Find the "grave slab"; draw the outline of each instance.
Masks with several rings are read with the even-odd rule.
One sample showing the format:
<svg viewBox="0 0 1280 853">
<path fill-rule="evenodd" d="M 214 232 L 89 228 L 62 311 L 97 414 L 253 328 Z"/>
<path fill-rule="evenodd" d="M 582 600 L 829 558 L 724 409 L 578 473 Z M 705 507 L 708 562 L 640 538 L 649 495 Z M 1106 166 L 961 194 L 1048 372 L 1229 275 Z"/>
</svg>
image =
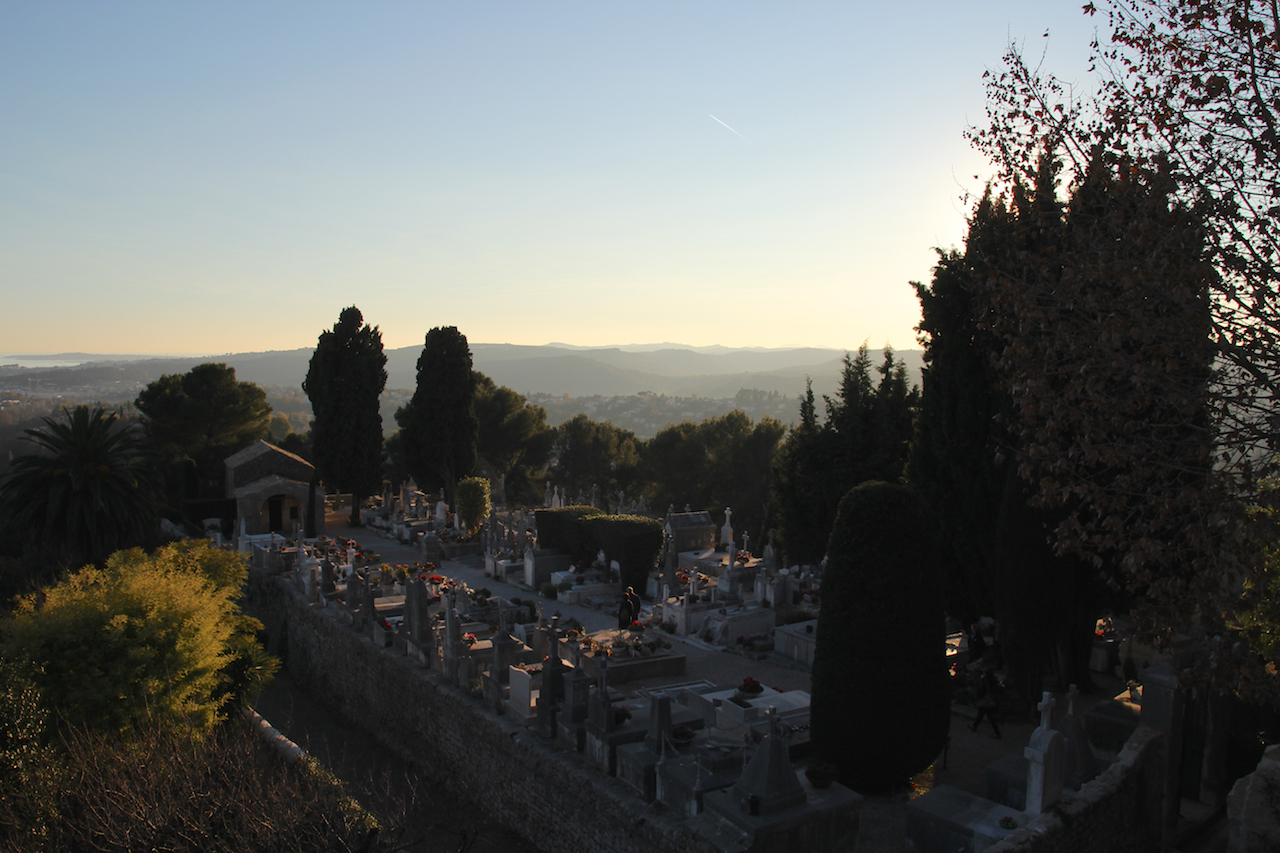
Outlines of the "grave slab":
<svg viewBox="0 0 1280 853">
<path fill-rule="evenodd" d="M 1002 839 L 1029 820 L 1023 813 L 948 785 L 941 785 L 906 804 L 906 852 L 911 853 L 978 853 Z M 1000 826 L 1002 819 L 1011 826 Z"/>
</svg>

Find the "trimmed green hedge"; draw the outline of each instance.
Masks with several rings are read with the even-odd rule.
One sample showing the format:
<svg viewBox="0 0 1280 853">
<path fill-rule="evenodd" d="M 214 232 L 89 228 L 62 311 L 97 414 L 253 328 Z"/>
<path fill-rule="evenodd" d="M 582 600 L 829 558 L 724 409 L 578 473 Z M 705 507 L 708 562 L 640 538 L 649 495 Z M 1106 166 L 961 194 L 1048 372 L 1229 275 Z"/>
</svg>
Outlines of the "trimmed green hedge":
<svg viewBox="0 0 1280 853">
<path fill-rule="evenodd" d="M 572 506 L 552 509 L 535 510 L 539 547 L 559 550 L 569 554 L 576 565 L 583 567 L 594 561 L 598 551 L 603 550 L 609 560 L 616 560 L 621 568 L 622 583 L 643 592 L 649 571 L 654 566 L 661 553 L 664 539 L 664 525 L 660 520 L 632 515 L 606 515 L 603 510 L 587 506 Z"/>
<path fill-rule="evenodd" d="M 582 522 L 589 517 L 605 515 L 603 510 L 589 506 L 569 506 L 558 508 L 536 509 L 535 514 L 539 548 L 554 549 L 567 553 L 576 565 L 584 567 L 590 564 L 599 548 L 586 527 Z"/>
<path fill-rule="evenodd" d="M 906 486 L 868 481 L 849 491 L 841 501 L 828 545 L 828 564 L 823 577 L 812 677 L 811 719 L 813 752 L 838 766 L 840 782 L 864 793 L 883 791 L 903 783 L 936 760 L 945 743 L 951 717 L 945 658 L 945 621 L 935 519 L 925 502 Z"/>
<path fill-rule="evenodd" d="M 663 522 L 656 519 L 631 515 L 600 515 L 584 519 L 584 525 L 590 532 L 597 545 L 597 550 L 603 549 L 608 559 L 617 561 L 621 569 L 621 578 L 623 586 L 631 586 L 641 593 L 645 590 L 649 571 L 653 568 L 662 551 L 665 533 Z"/>
</svg>

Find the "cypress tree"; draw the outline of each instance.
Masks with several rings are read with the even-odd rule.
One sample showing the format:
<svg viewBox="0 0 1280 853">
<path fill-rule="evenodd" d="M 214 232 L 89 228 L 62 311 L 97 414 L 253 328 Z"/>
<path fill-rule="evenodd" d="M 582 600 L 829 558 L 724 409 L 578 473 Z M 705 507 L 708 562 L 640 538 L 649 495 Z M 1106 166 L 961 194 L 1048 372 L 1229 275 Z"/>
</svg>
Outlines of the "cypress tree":
<svg viewBox="0 0 1280 853">
<path fill-rule="evenodd" d="M 358 308 L 351 306 L 343 310 L 333 329 L 321 333 L 302 387 L 312 404 L 314 419 L 310 428 L 314 459 L 319 475 L 339 490 L 352 492 L 351 524 L 357 523 L 363 498 L 378 491 L 382 458 L 382 422 L 378 401 L 387 381 L 386 360 L 379 328 L 365 324 Z"/>
</svg>

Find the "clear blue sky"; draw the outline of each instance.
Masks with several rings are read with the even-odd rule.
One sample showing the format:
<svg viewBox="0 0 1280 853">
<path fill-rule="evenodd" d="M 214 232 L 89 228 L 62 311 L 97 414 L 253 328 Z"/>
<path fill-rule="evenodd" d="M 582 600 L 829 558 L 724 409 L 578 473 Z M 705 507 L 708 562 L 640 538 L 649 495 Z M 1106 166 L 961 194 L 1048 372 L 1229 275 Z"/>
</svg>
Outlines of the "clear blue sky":
<svg viewBox="0 0 1280 853">
<path fill-rule="evenodd" d="M 737 2 L 85 3 L 8 1 L 0 12 L 0 353 L 67 351 L 212 354 L 309 346 L 348 304 L 357 304 L 390 348 L 418 344 L 432 326 L 456 325 L 474 342 L 617 344 L 667 341 L 735 346 L 914 347 L 918 307 L 907 281 L 929 278 L 935 247 L 961 243 L 965 224 L 961 193 L 979 192 L 990 169 L 962 135 L 984 119 L 983 71 L 997 66 L 1011 38 L 1066 78 L 1083 82 L 1092 27 L 1076 2 Z"/>
</svg>

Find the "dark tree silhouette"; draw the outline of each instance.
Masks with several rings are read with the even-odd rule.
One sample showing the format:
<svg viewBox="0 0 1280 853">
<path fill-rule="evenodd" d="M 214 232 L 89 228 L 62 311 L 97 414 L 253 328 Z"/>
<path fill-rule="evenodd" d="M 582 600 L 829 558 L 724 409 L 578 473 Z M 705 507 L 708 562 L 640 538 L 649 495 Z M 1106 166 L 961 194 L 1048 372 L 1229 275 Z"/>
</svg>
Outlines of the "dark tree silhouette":
<svg viewBox="0 0 1280 853">
<path fill-rule="evenodd" d="M 926 503 L 906 486 L 869 481 L 853 488 L 841 501 L 828 548 L 829 561 L 822 588 L 823 602 L 818 622 L 813 672 L 811 717 L 813 753 L 838 766 L 840 782 L 861 791 L 880 791 L 904 782 L 931 763 L 945 745 L 950 718 L 950 699 L 945 660 L 945 625 L 936 548 L 936 522 Z M 850 654 L 851 640 L 871 640 L 875 649 Z M 874 643 L 876 637 L 893 637 L 892 643 Z"/>
<path fill-rule="evenodd" d="M 423 351 L 417 363 L 417 386 L 411 401 L 396 412 L 396 419 L 400 427 L 400 445 L 410 474 L 422 485 L 431 484 L 443 489 L 447 500 L 451 505 L 459 480 L 473 473 L 477 460 L 478 424 L 474 408 L 476 381 L 467 339 L 457 327 L 435 327 L 426 334 Z"/>
<path fill-rule="evenodd" d="M 160 481 L 153 458 L 147 454 L 144 436 L 137 428 L 124 425 L 117 415 L 98 408 L 79 406 L 63 411 L 64 419 L 43 418 L 44 428 L 26 430 L 27 440 L 35 446 L 36 452 L 14 458 L 10 472 L 0 486 L 0 505 L 17 529 L 25 531 L 33 550 L 64 564 L 102 563 L 110 552 L 152 540 L 158 520 L 157 503 Z"/>
<path fill-rule="evenodd" d="M 311 402 L 314 416 L 310 433 L 313 456 L 319 475 L 340 491 L 352 492 L 351 523 L 357 524 L 363 497 L 378 492 L 381 478 L 383 439 L 379 400 L 387 380 L 386 361 L 379 329 L 366 324 L 358 308 L 352 306 L 344 309 L 333 329 L 321 333 L 302 387 Z"/>
<path fill-rule="evenodd" d="M 227 456 L 268 435 L 270 408 L 264 390 L 254 383 L 237 381 L 235 369 L 219 363 L 208 363 L 195 366 L 185 374 L 166 374 L 146 386 L 136 399 L 137 408 L 146 416 L 147 432 L 156 444 L 172 474 L 178 474 L 171 498 L 223 497 L 222 488 L 225 477 L 223 462 Z"/>
</svg>

